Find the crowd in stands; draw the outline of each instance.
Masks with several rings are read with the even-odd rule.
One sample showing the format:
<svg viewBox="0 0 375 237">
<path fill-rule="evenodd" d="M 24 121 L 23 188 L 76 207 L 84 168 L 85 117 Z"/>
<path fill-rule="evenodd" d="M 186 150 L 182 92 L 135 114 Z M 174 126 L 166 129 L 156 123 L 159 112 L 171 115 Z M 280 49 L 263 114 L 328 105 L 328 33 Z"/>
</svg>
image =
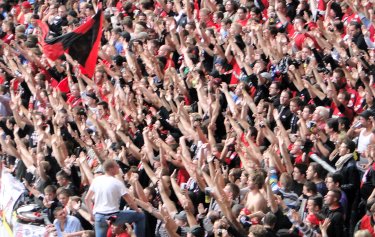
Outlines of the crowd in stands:
<svg viewBox="0 0 375 237">
<path fill-rule="evenodd" d="M 373 0 L 110 0 L 102 2 L 70 0 L 0 0 L 1 35 L 0 52 L 0 136 L 2 171 L 11 173 L 25 185 L 27 202 L 38 204 L 49 219 L 46 228 L 48 236 L 145 237 L 184 236 L 199 237 L 240 236 L 263 237 L 287 236 L 326 237 L 375 237 L 375 217 L 375 21 Z M 69 51 L 54 61 L 46 56 L 40 21 L 48 25 L 50 39 L 69 33 L 92 18 L 101 9 L 104 16 L 100 48 L 98 54 L 94 75 L 90 77 Z"/>
</svg>

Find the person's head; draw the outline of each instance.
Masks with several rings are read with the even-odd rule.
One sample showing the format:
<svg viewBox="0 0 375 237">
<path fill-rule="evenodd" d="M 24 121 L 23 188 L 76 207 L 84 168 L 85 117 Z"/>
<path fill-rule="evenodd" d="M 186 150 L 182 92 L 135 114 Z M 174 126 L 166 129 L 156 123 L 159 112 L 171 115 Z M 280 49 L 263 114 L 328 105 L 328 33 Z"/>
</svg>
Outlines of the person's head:
<svg viewBox="0 0 375 237">
<path fill-rule="evenodd" d="M 67 214 L 64 208 L 59 206 L 60 207 L 56 207 L 53 212 L 54 216 L 57 220 L 61 222 L 61 221 L 65 221 L 67 217 Z"/>
<path fill-rule="evenodd" d="M 275 96 L 279 94 L 280 93 L 280 89 L 281 85 L 280 82 L 274 81 L 273 81 L 270 86 L 269 89 L 269 95 L 271 96 Z"/>
<path fill-rule="evenodd" d="M 341 185 L 343 178 L 342 174 L 335 172 L 337 173 L 329 173 L 326 178 L 325 182 L 328 190 L 339 189 Z"/>
<path fill-rule="evenodd" d="M 98 98 L 95 93 L 87 93 L 85 99 L 85 104 L 87 104 L 87 106 L 91 107 L 95 107 L 97 106 Z"/>
<path fill-rule="evenodd" d="M 351 96 L 347 91 L 340 91 L 338 95 L 337 96 L 337 100 L 342 104 L 346 106 L 349 103 Z"/>
<path fill-rule="evenodd" d="M 263 224 L 266 226 L 269 226 L 272 230 L 276 224 L 277 220 L 277 218 L 274 213 L 270 212 L 269 212 L 264 216 L 263 220 Z"/>
<path fill-rule="evenodd" d="M 60 187 L 64 187 L 68 185 L 70 183 L 69 176 L 65 171 L 62 170 L 57 173 L 56 174 L 56 180 L 58 184 Z"/>
<path fill-rule="evenodd" d="M 264 184 L 264 179 L 265 181 L 264 175 L 260 172 L 255 172 L 251 174 L 250 175 L 248 181 L 249 188 L 252 190 L 258 190 L 262 188 Z"/>
<path fill-rule="evenodd" d="M 356 21 L 351 21 L 353 22 L 350 22 L 348 29 L 348 34 L 352 37 L 354 37 L 361 33 L 361 24 Z"/>
<path fill-rule="evenodd" d="M 235 36 L 240 35 L 242 31 L 242 25 L 238 23 L 232 23 L 230 29 L 231 34 Z"/>
<path fill-rule="evenodd" d="M 232 20 L 229 18 L 224 18 L 221 22 L 221 28 L 224 30 L 229 30 L 232 23 Z"/>
<path fill-rule="evenodd" d="M 27 1 L 23 1 L 25 2 L 22 2 L 21 6 L 21 10 L 23 14 L 29 13 L 31 11 L 32 5 Z"/>
<path fill-rule="evenodd" d="M 299 32 L 301 32 L 303 30 L 306 23 L 306 20 L 301 16 L 296 16 L 294 19 L 294 23 L 293 25 L 295 30 Z"/>
<path fill-rule="evenodd" d="M 286 106 L 289 105 L 289 101 L 291 97 L 291 92 L 287 90 L 283 90 L 280 96 L 280 105 Z"/>
<path fill-rule="evenodd" d="M 2 31 L 6 33 L 11 33 L 15 31 L 15 27 L 13 22 L 5 20 L 2 23 Z"/>
<path fill-rule="evenodd" d="M 278 11 L 283 14 L 286 15 L 287 11 L 287 8 L 286 1 L 279 1 L 277 6 L 276 11 Z"/>
<path fill-rule="evenodd" d="M 118 235 L 120 235 L 126 233 L 125 223 L 124 225 L 124 223 L 120 221 L 119 217 L 115 215 L 111 216 L 106 220 L 109 222 L 112 233 L 113 234 L 117 236 Z"/>
<path fill-rule="evenodd" d="M 213 15 L 213 21 L 215 24 L 219 24 L 224 18 L 224 16 L 223 12 L 219 11 L 216 11 Z"/>
<path fill-rule="evenodd" d="M 239 7 L 237 10 L 237 14 L 238 20 L 244 20 L 246 17 L 247 13 L 247 9 L 244 7 Z"/>
<path fill-rule="evenodd" d="M 315 110 L 312 117 L 312 120 L 316 122 L 325 121 L 329 118 L 329 113 L 330 113 L 329 109 L 322 106 L 317 106 Z"/>
<path fill-rule="evenodd" d="M 67 15 L 67 10 L 65 5 L 60 5 L 58 9 L 58 15 L 63 18 L 64 17 L 68 16 Z"/>
<path fill-rule="evenodd" d="M 12 130 L 14 126 L 16 123 L 15 119 L 13 118 L 15 117 L 8 117 L 6 120 L 5 124 L 8 129 L 11 130 Z"/>
<path fill-rule="evenodd" d="M 159 48 L 158 52 L 158 56 L 166 57 L 170 55 L 170 54 L 173 50 L 170 46 L 166 45 L 163 45 Z"/>
<path fill-rule="evenodd" d="M 322 210 L 323 204 L 323 198 L 321 196 L 315 195 L 313 196 L 311 196 L 308 198 L 306 208 L 307 206 L 308 213 L 318 213 Z"/>
<path fill-rule="evenodd" d="M 317 180 L 321 180 L 323 179 L 325 175 L 325 171 L 323 167 L 318 163 L 315 162 L 311 162 L 306 172 L 306 177 L 307 179 L 312 181 Z"/>
<path fill-rule="evenodd" d="M 306 179 L 306 175 L 307 165 L 302 163 L 303 164 L 296 164 L 293 169 L 293 179 L 298 182 L 301 182 L 305 180 Z"/>
<path fill-rule="evenodd" d="M 284 191 L 289 192 L 292 190 L 293 186 L 293 180 L 291 175 L 285 172 L 281 174 L 280 179 L 280 184 L 281 188 L 285 189 L 284 190 Z"/>
<path fill-rule="evenodd" d="M 241 174 L 240 180 L 241 184 L 246 184 L 248 182 L 249 174 L 245 171 L 244 170 Z"/>
<path fill-rule="evenodd" d="M 56 190 L 57 190 L 55 186 L 53 185 L 49 185 L 45 187 L 44 191 L 44 195 L 46 199 L 50 200 L 54 200 L 56 197 Z"/>
<path fill-rule="evenodd" d="M 355 143 L 351 140 L 347 138 L 341 143 L 341 144 L 339 148 L 339 156 L 343 156 L 347 154 L 353 153 L 356 147 Z"/>
<path fill-rule="evenodd" d="M 86 17 L 90 17 L 94 15 L 95 14 L 95 10 L 93 6 L 94 5 L 88 4 L 87 3 L 85 11 L 85 15 Z"/>
<path fill-rule="evenodd" d="M 187 237 L 203 237 L 205 236 L 205 232 L 204 228 L 199 225 L 194 225 L 196 226 L 189 227 L 188 230 Z"/>
<path fill-rule="evenodd" d="M 115 160 L 111 159 L 107 159 L 103 164 L 103 168 L 105 172 L 106 173 L 113 176 L 119 173 L 119 166 Z"/>
<path fill-rule="evenodd" d="M 181 227 L 186 226 L 188 225 L 188 221 L 186 212 L 184 211 L 180 211 L 182 212 L 177 213 L 174 217 L 176 224 Z"/>
<path fill-rule="evenodd" d="M 57 192 L 57 198 L 62 205 L 63 206 L 65 207 L 68 203 L 69 201 L 69 199 L 71 195 L 69 191 L 69 190 L 63 188 L 63 189 L 60 190 L 60 188 Z"/>
<path fill-rule="evenodd" d="M 155 189 L 150 187 L 146 187 L 144 190 L 145 196 L 148 201 L 150 201 L 154 200 L 154 199 L 156 196 L 156 191 Z"/>
<path fill-rule="evenodd" d="M 201 8 L 199 12 L 200 20 L 202 22 L 208 21 L 210 17 L 210 13 L 211 13 L 209 9 L 207 8 Z"/>
<path fill-rule="evenodd" d="M 235 1 L 233 0 L 227 0 L 224 5 L 225 7 L 225 11 L 228 12 L 234 12 L 237 7 L 237 5 Z"/>
<path fill-rule="evenodd" d="M 315 183 L 311 181 L 306 181 L 303 186 L 303 191 L 302 191 L 304 195 L 308 197 L 313 196 L 317 194 L 317 187 Z"/>
<path fill-rule="evenodd" d="M 234 200 L 238 197 L 240 193 L 240 189 L 239 188 L 236 184 L 232 183 L 228 183 L 224 188 L 224 192 L 226 193 L 228 200 Z"/>
<path fill-rule="evenodd" d="M 292 146 L 291 151 L 290 149 L 290 154 L 293 155 L 300 155 L 303 151 L 304 146 L 305 142 L 303 140 L 299 139 L 297 139 Z"/>
<path fill-rule="evenodd" d="M 248 237 L 265 237 L 267 236 L 267 232 L 265 227 L 261 225 L 252 225 L 249 230 L 249 234 Z"/>
<path fill-rule="evenodd" d="M 375 116 L 368 110 L 366 110 L 359 115 L 360 119 L 361 126 L 365 128 L 370 127 L 372 127 L 372 123 L 370 119 L 370 117 Z"/>
<path fill-rule="evenodd" d="M 295 97 L 291 99 L 290 98 L 289 108 L 290 106 L 290 111 L 295 114 L 297 114 L 297 113 L 301 108 L 303 104 L 303 102 L 300 97 Z"/>
<path fill-rule="evenodd" d="M 250 10 L 250 19 L 255 21 L 256 22 L 260 22 L 260 21 L 262 18 L 262 11 L 258 8 L 256 7 L 252 7 Z"/>
<path fill-rule="evenodd" d="M 329 118 L 331 119 L 328 119 L 326 124 L 325 126 L 325 130 L 326 134 L 330 135 L 331 134 L 339 132 L 339 126 L 338 119 L 334 118 Z"/>
<path fill-rule="evenodd" d="M 102 118 L 108 114 L 109 110 L 108 103 L 104 101 L 102 101 L 97 104 L 98 108 L 98 112 L 101 119 Z"/>
<path fill-rule="evenodd" d="M 333 206 L 338 205 L 341 198 L 341 191 L 337 189 L 332 189 L 334 190 L 329 190 L 327 194 L 325 195 L 324 200 L 324 204 L 328 206 L 329 207 Z"/>
<path fill-rule="evenodd" d="M 241 177 L 241 173 L 244 172 L 239 168 L 234 168 L 230 170 L 229 173 L 228 177 L 230 182 L 234 183 L 238 183 L 236 182 L 240 181 Z"/>
</svg>

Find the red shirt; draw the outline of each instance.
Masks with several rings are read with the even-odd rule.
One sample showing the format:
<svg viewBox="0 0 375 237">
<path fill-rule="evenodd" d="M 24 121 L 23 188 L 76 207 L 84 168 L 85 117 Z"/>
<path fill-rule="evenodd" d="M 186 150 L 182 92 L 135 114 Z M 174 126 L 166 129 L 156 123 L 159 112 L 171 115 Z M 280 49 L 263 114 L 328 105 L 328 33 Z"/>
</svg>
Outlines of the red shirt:
<svg viewBox="0 0 375 237">
<path fill-rule="evenodd" d="M 245 19 L 241 20 L 237 20 L 237 24 L 238 23 L 242 25 L 244 28 L 246 26 L 249 18 L 246 17 Z"/>
<path fill-rule="evenodd" d="M 240 74 L 241 70 L 241 69 L 237 63 L 234 57 L 233 57 L 232 61 L 229 63 L 231 64 L 233 68 L 232 71 L 236 73 L 238 75 Z M 231 77 L 230 84 L 230 85 L 237 84 L 238 84 L 238 79 L 233 72 Z"/>
<path fill-rule="evenodd" d="M 363 216 L 360 222 L 360 224 L 359 229 L 362 230 L 368 230 L 373 237 L 375 237 L 375 234 L 373 226 L 371 224 L 371 216 L 370 216 L 366 214 L 366 215 Z"/>
</svg>

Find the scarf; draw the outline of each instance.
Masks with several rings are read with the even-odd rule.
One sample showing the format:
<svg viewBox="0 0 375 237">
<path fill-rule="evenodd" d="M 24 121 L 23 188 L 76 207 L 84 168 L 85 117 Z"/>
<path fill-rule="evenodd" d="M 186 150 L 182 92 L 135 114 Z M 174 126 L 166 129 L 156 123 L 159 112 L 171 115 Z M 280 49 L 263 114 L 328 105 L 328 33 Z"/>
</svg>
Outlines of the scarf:
<svg viewBox="0 0 375 237">
<path fill-rule="evenodd" d="M 353 157 L 353 153 L 348 153 L 350 154 L 347 154 L 343 156 L 341 156 L 335 164 L 337 171 L 341 170 L 346 162 L 352 158 Z"/>
</svg>

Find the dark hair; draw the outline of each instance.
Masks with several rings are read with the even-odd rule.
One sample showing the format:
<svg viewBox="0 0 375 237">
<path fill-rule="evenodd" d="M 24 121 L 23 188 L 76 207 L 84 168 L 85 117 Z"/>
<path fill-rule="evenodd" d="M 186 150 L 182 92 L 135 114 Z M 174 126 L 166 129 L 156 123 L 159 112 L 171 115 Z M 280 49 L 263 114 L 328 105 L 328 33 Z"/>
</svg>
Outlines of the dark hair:
<svg viewBox="0 0 375 237">
<path fill-rule="evenodd" d="M 61 206 L 56 207 L 53 211 L 53 215 L 56 216 L 57 212 L 62 211 L 60 210 L 64 210 L 65 209 Z"/>
<path fill-rule="evenodd" d="M 348 150 L 349 148 L 350 153 L 353 153 L 355 150 L 356 146 L 355 142 L 354 142 L 351 140 L 347 138 L 342 142 L 347 146 Z"/>
<path fill-rule="evenodd" d="M 231 198 L 235 199 L 239 196 L 240 192 L 240 190 L 238 186 L 236 184 L 232 183 L 229 183 L 227 184 L 230 190 L 230 191 L 233 195 L 233 197 Z"/>
<path fill-rule="evenodd" d="M 300 97 L 292 97 L 294 98 L 290 99 L 290 102 L 292 102 L 296 103 L 298 107 L 302 107 L 303 106 L 303 102 Z"/>
<path fill-rule="evenodd" d="M 342 195 L 340 190 L 338 189 L 334 189 L 329 191 L 332 192 L 335 199 L 336 198 L 337 201 L 335 202 L 339 202 L 341 198 Z"/>
<path fill-rule="evenodd" d="M 104 106 L 102 107 L 106 110 L 108 110 L 108 103 L 104 101 L 102 101 L 96 104 L 99 106 L 99 105 Z"/>
<path fill-rule="evenodd" d="M 299 163 L 294 166 L 294 167 L 298 169 L 301 174 L 306 175 L 307 168 L 308 168 L 306 164 L 302 163 Z"/>
<path fill-rule="evenodd" d="M 258 172 L 251 174 L 249 178 L 257 185 L 260 190 L 263 187 L 265 179 L 263 174 L 261 172 Z"/>
<path fill-rule="evenodd" d="M 343 175 L 341 173 L 337 173 L 337 172 L 335 173 L 330 173 L 327 175 L 327 179 L 329 177 L 333 179 L 331 180 L 335 183 L 339 183 L 339 186 L 341 186 L 343 179 Z"/>
<path fill-rule="evenodd" d="M 60 170 L 60 171 L 56 173 L 56 177 L 60 176 L 61 177 L 65 179 L 69 179 L 69 175 L 63 170 Z"/>
<path fill-rule="evenodd" d="M 361 29 L 361 24 L 359 22 L 355 21 L 351 21 L 350 24 L 350 26 L 355 26 L 356 29 L 359 30 Z"/>
<path fill-rule="evenodd" d="M 317 193 L 317 187 L 315 183 L 311 181 L 306 181 L 303 186 L 306 187 L 307 191 L 311 192 L 315 194 Z"/>
<path fill-rule="evenodd" d="M 349 101 L 351 97 L 351 95 L 346 91 L 341 91 L 340 93 L 344 95 L 344 99 L 345 101 Z"/>
<path fill-rule="evenodd" d="M 326 172 L 324 168 L 319 163 L 313 162 L 311 163 L 310 164 L 310 165 L 313 169 L 314 171 L 317 175 L 319 179 L 324 179 L 324 178 L 326 174 Z"/>
<path fill-rule="evenodd" d="M 309 113 L 312 114 L 313 114 L 314 110 L 315 112 L 316 106 L 313 104 L 307 104 L 309 105 L 305 105 L 304 108 L 308 108 L 309 109 Z"/>
<path fill-rule="evenodd" d="M 275 225 L 277 221 L 277 217 L 272 212 L 268 212 L 264 217 L 263 222 L 265 224 L 271 226 L 271 227 Z"/>
<path fill-rule="evenodd" d="M 236 180 L 240 179 L 242 172 L 243 171 L 239 168 L 233 168 L 230 173 L 231 173 L 231 174 L 234 178 L 234 180 Z"/>
<path fill-rule="evenodd" d="M 244 7 L 242 6 L 237 9 L 238 10 L 240 9 L 244 11 L 244 13 L 247 13 L 247 9 Z"/>
<path fill-rule="evenodd" d="M 344 125 L 344 129 L 347 130 L 350 128 L 350 122 L 348 118 L 344 117 L 339 117 L 338 119 L 338 123 Z"/>
<path fill-rule="evenodd" d="M 323 198 L 321 196 L 315 195 L 310 197 L 309 196 L 308 200 L 312 200 L 313 201 L 315 206 L 318 206 L 321 210 L 323 206 Z"/>
<path fill-rule="evenodd" d="M 334 118 L 331 118 L 327 120 L 327 126 L 332 129 L 333 129 L 334 132 L 339 132 L 339 126 L 338 119 Z"/>
<path fill-rule="evenodd" d="M 222 11 L 217 11 L 213 14 L 216 14 L 217 18 L 222 19 L 224 18 L 224 15 Z"/>
</svg>

